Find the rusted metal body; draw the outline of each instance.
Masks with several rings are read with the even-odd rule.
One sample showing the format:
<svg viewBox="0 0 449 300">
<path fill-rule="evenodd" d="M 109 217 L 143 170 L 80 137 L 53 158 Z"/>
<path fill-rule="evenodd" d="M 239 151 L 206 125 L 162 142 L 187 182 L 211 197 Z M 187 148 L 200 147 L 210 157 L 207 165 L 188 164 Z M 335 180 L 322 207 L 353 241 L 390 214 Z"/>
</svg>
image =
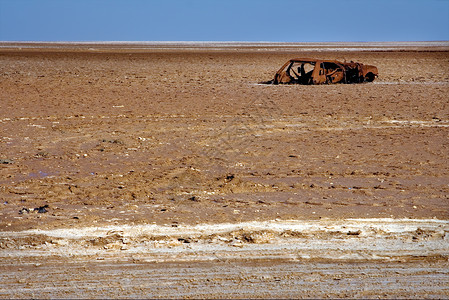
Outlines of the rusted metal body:
<svg viewBox="0 0 449 300">
<path fill-rule="evenodd" d="M 273 80 L 263 83 L 272 84 L 294 84 L 313 85 L 339 83 L 351 83 L 372 82 L 378 75 L 377 67 L 354 62 L 341 62 L 334 60 L 324 60 L 304 58 L 298 58 L 287 61 L 276 73 Z"/>
</svg>

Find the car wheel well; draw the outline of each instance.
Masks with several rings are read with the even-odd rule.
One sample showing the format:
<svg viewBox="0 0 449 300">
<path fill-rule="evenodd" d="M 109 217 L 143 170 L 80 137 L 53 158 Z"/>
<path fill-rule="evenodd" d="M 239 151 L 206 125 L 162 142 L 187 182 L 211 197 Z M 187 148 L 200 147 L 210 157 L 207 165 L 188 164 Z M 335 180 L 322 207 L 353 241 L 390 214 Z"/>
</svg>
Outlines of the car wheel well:
<svg viewBox="0 0 449 300">
<path fill-rule="evenodd" d="M 371 72 L 368 72 L 365 76 L 364 81 L 369 82 L 370 82 L 374 81 L 375 77 L 375 74 Z"/>
</svg>

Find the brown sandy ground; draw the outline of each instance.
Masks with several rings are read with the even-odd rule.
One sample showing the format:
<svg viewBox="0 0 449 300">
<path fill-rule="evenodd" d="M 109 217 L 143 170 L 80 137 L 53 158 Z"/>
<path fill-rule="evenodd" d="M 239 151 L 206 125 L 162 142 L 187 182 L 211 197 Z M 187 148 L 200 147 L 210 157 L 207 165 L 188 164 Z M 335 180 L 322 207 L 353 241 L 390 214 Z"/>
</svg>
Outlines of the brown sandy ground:
<svg viewBox="0 0 449 300">
<path fill-rule="evenodd" d="M 447 218 L 449 214 L 448 137 L 449 52 L 378 52 L 260 53 L 256 51 L 210 52 L 176 50 L 166 53 L 154 52 L 138 53 L 34 52 L 2 52 L 0 58 L 0 123 L 1 137 L 0 193 L 3 230 L 111 223 L 231 222 L 280 218 L 304 219 L 324 217 L 388 217 Z M 263 86 L 255 83 L 270 78 L 284 61 L 295 56 L 351 59 L 378 66 L 381 77 L 373 83 L 354 85 L 297 86 Z M 49 205 L 46 214 L 18 214 L 22 208 L 35 208 Z"/>
<path fill-rule="evenodd" d="M 94 50 L 65 48 L 56 50 L 0 50 L 0 230 L 6 233 L 29 229 L 81 228 L 91 226 L 156 224 L 169 226 L 273 220 L 305 220 L 361 218 L 449 219 L 449 107 L 449 51 L 317 51 L 261 51 L 257 49 L 191 50 L 182 49 Z M 360 274 L 349 265 L 331 262 L 332 266 L 291 262 L 247 265 L 241 261 L 232 267 L 225 263 L 197 265 L 202 271 L 187 274 L 184 282 L 190 290 L 169 290 L 189 267 L 164 263 L 157 266 L 144 264 L 115 266 L 89 261 L 90 268 L 114 270 L 123 279 L 165 268 L 165 291 L 147 295 L 209 297 L 203 291 L 214 285 L 199 283 L 203 289 L 195 290 L 196 282 L 204 271 L 219 281 L 221 272 L 235 274 L 223 281 L 227 287 L 211 291 L 210 297 L 225 297 L 252 284 L 268 287 L 273 281 L 244 274 L 281 274 L 284 268 L 301 268 L 310 275 L 305 280 L 298 274 L 286 285 L 276 285 L 277 291 L 253 294 L 258 297 L 340 296 L 359 297 L 384 296 L 443 297 L 449 295 L 445 255 L 434 260 L 420 260 L 418 264 L 394 262 L 390 269 L 383 263 L 366 263 Z M 27 250 L 32 240 L 2 240 L 3 297 L 36 297 L 95 296 L 91 291 L 110 278 L 106 273 L 89 283 L 91 272 L 75 271 L 81 281 L 64 289 L 60 284 L 72 277 L 66 273 L 84 268 L 85 263 L 69 259 L 35 266 L 32 258 L 6 257 L 9 252 Z M 294 86 L 265 86 L 256 83 L 270 79 L 283 62 L 294 57 L 311 57 L 357 61 L 378 66 L 380 75 L 374 83 L 351 85 Z M 48 268 L 55 268 L 47 283 L 54 282 L 56 291 L 42 290 L 22 272 L 42 277 Z M 121 287 L 128 296 L 143 294 L 121 282 L 110 281 L 118 288 L 97 295 L 119 297 Z M 335 280 L 324 268 L 350 273 L 353 281 Z M 346 290 L 358 284 L 367 284 L 367 292 L 342 292 L 338 281 Z M 311 289 L 297 290 L 307 280 L 317 280 L 319 284 Z M 146 292 L 157 284 L 144 282 Z M 388 273 L 386 282 L 377 276 Z M 402 289 L 397 284 L 415 287 Z M 249 297 L 243 292 L 235 296 Z"/>
</svg>

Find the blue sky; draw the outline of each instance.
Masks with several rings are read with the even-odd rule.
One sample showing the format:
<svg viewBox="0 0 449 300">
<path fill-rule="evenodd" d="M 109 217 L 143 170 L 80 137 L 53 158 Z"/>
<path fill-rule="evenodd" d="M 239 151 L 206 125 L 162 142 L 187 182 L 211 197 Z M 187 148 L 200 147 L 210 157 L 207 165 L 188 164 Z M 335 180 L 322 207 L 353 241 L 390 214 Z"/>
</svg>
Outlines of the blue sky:
<svg viewBox="0 0 449 300">
<path fill-rule="evenodd" d="M 374 41 L 418 41 L 449 40 L 449 0 L 376 0 L 372 1 L 358 0 L 318 0 L 312 1 L 274 0 L 97 0 L 0 0 L 0 41 L 261 41 L 284 42 Z"/>
</svg>

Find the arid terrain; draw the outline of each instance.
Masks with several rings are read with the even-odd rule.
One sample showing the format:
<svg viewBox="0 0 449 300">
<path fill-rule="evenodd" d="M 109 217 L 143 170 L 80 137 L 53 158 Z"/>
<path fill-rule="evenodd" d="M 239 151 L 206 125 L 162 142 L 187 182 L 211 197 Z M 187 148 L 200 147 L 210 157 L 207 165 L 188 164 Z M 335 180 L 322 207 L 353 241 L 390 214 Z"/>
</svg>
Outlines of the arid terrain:
<svg viewBox="0 0 449 300">
<path fill-rule="evenodd" d="M 429 44 L 266 44 L 162 44 L 144 45 L 0 43 L 0 297 L 72 297 L 278 297 L 449 297 L 449 43 Z M 308 86 L 294 85 L 264 85 L 287 59 L 305 57 L 354 61 L 379 67 L 379 77 L 373 83 Z"/>
</svg>

